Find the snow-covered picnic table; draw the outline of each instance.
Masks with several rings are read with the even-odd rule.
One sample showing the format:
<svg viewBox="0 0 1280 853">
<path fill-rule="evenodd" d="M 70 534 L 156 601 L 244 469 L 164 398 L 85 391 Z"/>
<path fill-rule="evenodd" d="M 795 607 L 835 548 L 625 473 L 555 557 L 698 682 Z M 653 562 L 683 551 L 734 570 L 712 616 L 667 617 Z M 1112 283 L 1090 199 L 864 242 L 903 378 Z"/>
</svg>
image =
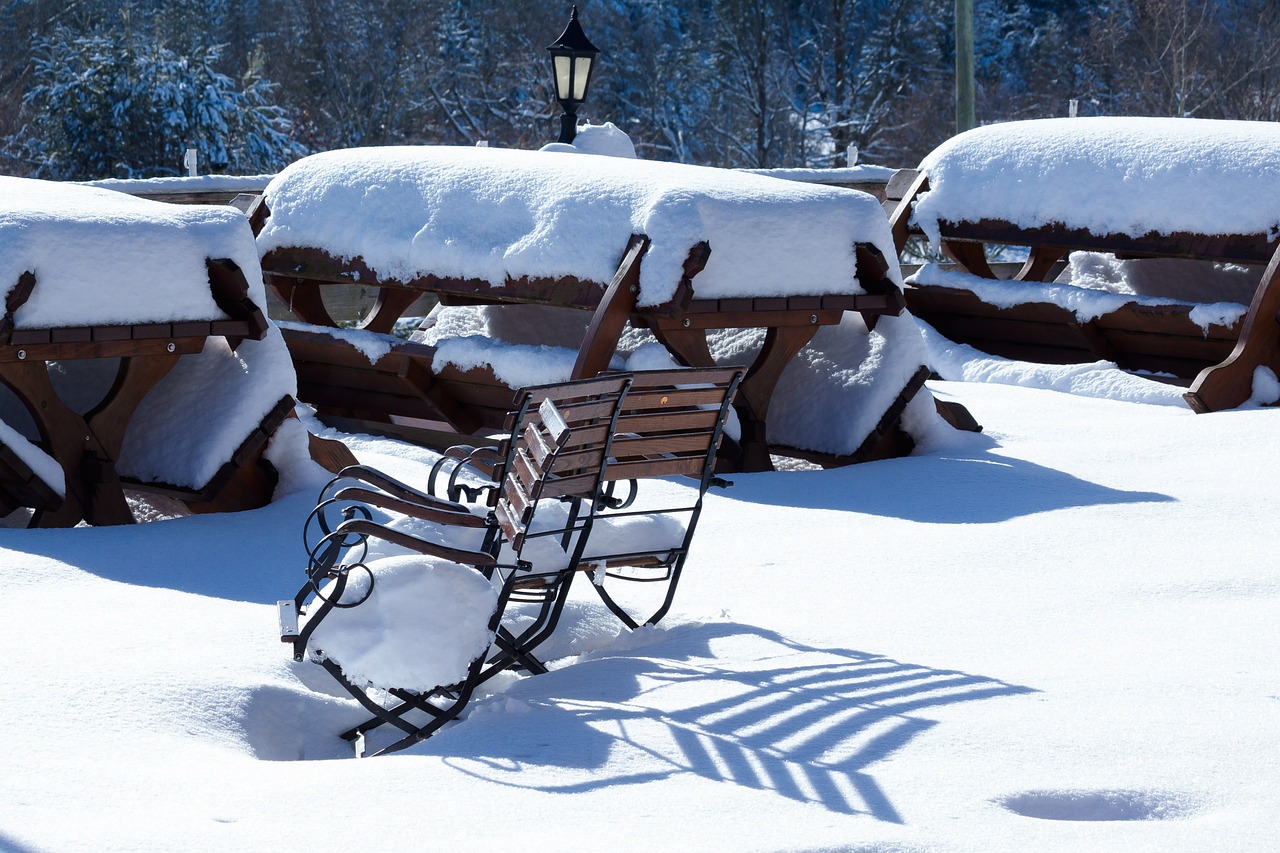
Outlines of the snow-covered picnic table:
<svg viewBox="0 0 1280 853">
<path fill-rule="evenodd" d="M 1280 368 L 1280 332 L 1273 319 L 1280 304 L 1276 253 L 1280 234 L 1280 123 L 1161 118 L 1075 118 L 1012 122 L 979 128 L 950 139 L 922 160 L 920 167 L 892 179 L 887 196 L 899 200 L 890 218 L 899 250 L 912 232 L 923 235 L 968 274 L 994 280 L 985 247 L 995 244 L 1028 248 L 1027 260 L 1013 277 L 1018 282 L 1038 282 L 1068 266 L 1055 285 L 1016 287 L 967 286 L 929 266 L 909 282 L 906 301 L 913 312 L 951 337 L 1002 355 L 1056 363 L 1106 358 L 1127 367 L 1194 379 L 1186 400 L 1198 411 L 1235 407 L 1249 398 L 1255 367 Z M 1136 283 L 1159 277 L 1166 281 L 1153 292 Z M 1177 290 L 1177 279 L 1198 279 L 1198 288 Z M 1087 259 L 1080 252 L 1108 255 Z"/>
<path fill-rule="evenodd" d="M 437 293 L 443 305 L 528 303 L 595 312 L 573 362 L 572 377 L 589 377 L 608 367 L 627 323 L 649 330 L 681 363 L 703 367 L 714 363 L 705 337 L 709 329 L 760 328 L 768 330 L 739 395 L 745 467 L 769 468 L 765 422 L 779 377 L 820 328 L 838 325 L 847 311 L 861 312 L 873 327 L 878 316 L 902 313 L 901 280 L 887 223 L 877 200 L 863 193 L 717 169 L 601 156 L 475 148 L 409 147 L 336 151 L 305 158 L 286 169 L 268 185 L 258 223 L 258 242 L 267 283 L 304 322 L 334 327 L 318 290 L 322 283 L 381 287 L 378 307 L 361 325 L 371 331 L 388 332 L 403 310 L 423 292 Z"/>
<path fill-rule="evenodd" d="M 32 525 L 65 526 L 84 519 L 95 525 L 132 522 L 121 478 L 198 502 L 214 501 L 292 407 L 293 376 L 283 342 L 258 308 L 265 303 L 252 236 L 242 215 L 230 208 L 174 206 L 132 198 L 113 191 L 3 176 L 0 180 L 0 287 L 4 300 L 0 329 L 0 401 L 0 460 L 5 462 L 4 484 L 0 484 L 0 512 L 33 505 Z"/>
</svg>

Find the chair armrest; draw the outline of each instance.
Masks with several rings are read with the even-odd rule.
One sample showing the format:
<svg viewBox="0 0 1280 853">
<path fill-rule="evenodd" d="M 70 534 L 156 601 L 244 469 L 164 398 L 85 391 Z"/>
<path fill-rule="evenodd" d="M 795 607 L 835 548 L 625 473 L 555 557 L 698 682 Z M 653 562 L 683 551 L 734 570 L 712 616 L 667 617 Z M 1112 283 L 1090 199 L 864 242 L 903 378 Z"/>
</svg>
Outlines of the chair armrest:
<svg viewBox="0 0 1280 853">
<path fill-rule="evenodd" d="M 325 489 L 327 490 L 343 480 L 353 480 L 369 484 L 389 495 L 407 501 L 424 505 L 430 505 L 459 512 L 466 512 L 466 507 L 461 504 L 443 499 L 414 488 L 389 476 L 382 472 L 367 466 L 359 465 L 344 468 Z"/>
<path fill-rule="evenodd" d="M 459 505 L 426 496 L 426 502 L 410 501 L 394 495 L 361 487 L 347 487 L 337 493 L 334 500 L 357 502 L 372 505 L 408 516 L 445 525 L 473 528 L 481 528 L 486 526 L 486 522 Z"/>
<path fill-rule="evenodd" d="M 376 537 L 417 552 L 463 564 L 479 567 L 487 567 L 496 565 L 497 561 L 493 555 L 485 552 L 453 548 L 430 542 L 365 519 L 352 519 L 339 526 L 333 535 L 338 536 L 356 535 Z"/>
</svg>

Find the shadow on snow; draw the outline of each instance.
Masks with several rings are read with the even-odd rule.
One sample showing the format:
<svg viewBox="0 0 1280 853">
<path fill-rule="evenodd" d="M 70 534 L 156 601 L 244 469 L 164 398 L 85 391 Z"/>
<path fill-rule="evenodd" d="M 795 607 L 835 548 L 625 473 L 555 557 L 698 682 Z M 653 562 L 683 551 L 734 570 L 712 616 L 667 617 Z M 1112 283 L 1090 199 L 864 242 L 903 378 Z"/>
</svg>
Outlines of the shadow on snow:
<svg viewBox="0 0 1280 853">
<path fill-rule="evenodd" d="M 686 774 L 772 792 L 797 801 L 817 803 L 834 812 L 867 815 L 898 824 L 903 819 L 870 770 L 939 722 L 921 714 L 933 708 L 1036 691 L 983 676 L 903 662 L 874 653 L 806 646 L 767 630 L 726 623 L 676 629 L 655 647 L 589 659 L 516 684 L 507 693 L 477 704 L 465 720 L 411 751 L 439 756 L 466 773 L 511 786 L 567 793 L 656 780 Z"/>
</svg>

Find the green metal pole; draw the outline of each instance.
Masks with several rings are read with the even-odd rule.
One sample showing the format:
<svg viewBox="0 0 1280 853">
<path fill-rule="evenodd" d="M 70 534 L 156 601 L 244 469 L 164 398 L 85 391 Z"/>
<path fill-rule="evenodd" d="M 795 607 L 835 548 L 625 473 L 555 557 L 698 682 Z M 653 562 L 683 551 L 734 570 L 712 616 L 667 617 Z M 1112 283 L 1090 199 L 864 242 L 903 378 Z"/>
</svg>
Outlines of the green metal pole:
<svg viewBox="0 0 1280 853">
<path fill-rule="evenodd" d="M 955 18 L 955 81 L 956 127 L 957 133 L 961 133 L 976 126 L 974 70 L 974 49 L 973 0 L 954 0 Z"/>
</svg>

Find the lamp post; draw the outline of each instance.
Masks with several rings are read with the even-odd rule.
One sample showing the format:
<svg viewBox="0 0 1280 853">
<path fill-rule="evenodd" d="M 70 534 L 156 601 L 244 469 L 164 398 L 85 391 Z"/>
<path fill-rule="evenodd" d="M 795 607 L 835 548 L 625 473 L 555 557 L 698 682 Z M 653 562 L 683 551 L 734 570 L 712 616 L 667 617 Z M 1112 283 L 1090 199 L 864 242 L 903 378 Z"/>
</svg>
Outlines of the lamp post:
<svg viewBox="0 0 1280 853">
<path fill-rule="evenodd" d="M 556 41 L 547 47 L 551 57 L 557 99 L 564 111 L 561 121 L 560 143 L 571 143 L 576 135 L 577 107 L 585 100 L 595 57 L 600 52 L 587 38 L 578 20 L 577 6 L 573 5 L 569 24 Z"/>
</svg>

